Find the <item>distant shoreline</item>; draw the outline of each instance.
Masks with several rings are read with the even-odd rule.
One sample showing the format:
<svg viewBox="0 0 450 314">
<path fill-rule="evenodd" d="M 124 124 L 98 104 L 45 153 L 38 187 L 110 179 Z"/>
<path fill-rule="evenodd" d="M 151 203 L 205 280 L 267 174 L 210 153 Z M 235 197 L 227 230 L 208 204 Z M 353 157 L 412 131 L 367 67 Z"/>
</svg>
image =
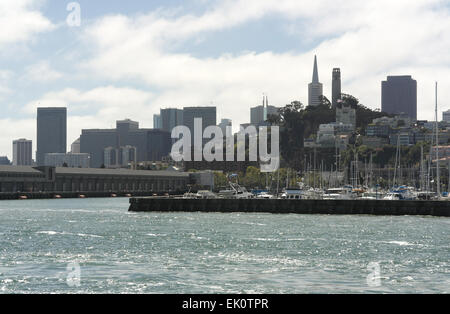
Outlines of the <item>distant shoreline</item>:
<svg viewBox="0 0 450 314">
<path fill-rule="evenodd" d="M 0 201 L 5 200 L 22 200 L 45 199 L 67 199 L 90 198 L 121 198 L 153 196 L 155 195 L 154 193 L 144 192 L 116 192 L 111 192 L 24 192 L 4 193 L 0 193 Z"/>
</svg>

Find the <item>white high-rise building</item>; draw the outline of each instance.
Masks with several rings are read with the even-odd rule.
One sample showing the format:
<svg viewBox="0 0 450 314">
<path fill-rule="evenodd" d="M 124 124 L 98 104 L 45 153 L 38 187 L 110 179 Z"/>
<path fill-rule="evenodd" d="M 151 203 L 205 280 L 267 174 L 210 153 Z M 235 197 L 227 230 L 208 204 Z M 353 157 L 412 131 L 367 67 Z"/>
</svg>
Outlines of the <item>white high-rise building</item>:
<svg viewBox="0 0 450 314">
<path fill-rule="evenodd" d="M 317 63 L 317 58 L 315 55 L 314 62 L 313 75 L 312 82 L 309 84 L 308 89 L 308 105 L 311 106 L 318 106 L 320 103 L 320 98 L 323 94 L 323 84 L 319 82 L 318 68 Z"/>
<path fill-rule="evenodd" d="M 448 111 L 444 111 L 443 114 L 443 121 L 450 123 L 450 110 L 446 110 Z"/>
<path fill-rule="evenodd" d="M 14 141 L 13 142 L 13 165 L 16 166 L 31 166 L 32 164 L 32 141 L 30 140 L 23 139 L 19 139 Z"/>
<path fill-rule="evenodd" d="M 78 139 L 74 141 L 71 145 L 71 153 L 75 154 L 79 154 L 81 152 L 80 149 L 81 146 L 80 139 L 79 137 Z"/>
<path fill-rule="evenodd" d="M 355 128 L 356 130 L 356 109 L 351 106 L 352 105 L 347 105 L 341 101 L 339 99 L 336 106 L 336 122 L 339 124 L 343 124 L 352 125 L 354 130 Z"/>
</svg>

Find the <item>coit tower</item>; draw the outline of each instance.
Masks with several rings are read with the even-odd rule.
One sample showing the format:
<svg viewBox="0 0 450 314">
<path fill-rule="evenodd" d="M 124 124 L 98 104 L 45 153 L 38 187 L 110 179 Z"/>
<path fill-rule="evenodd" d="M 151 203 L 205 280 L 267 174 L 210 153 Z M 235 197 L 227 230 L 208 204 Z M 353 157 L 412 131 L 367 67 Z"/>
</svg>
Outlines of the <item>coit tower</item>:
<svg viewBox="0 0 450 314">
<path fill-rule="evenodd" d="M 332 78 L 332 104 L 333 108 L 335 108 L 337 104 L 338 100 L 342 99 L 341 98 L 341 75 L 340 68 L 335 68 L 333 69 Z"/>
</svg>

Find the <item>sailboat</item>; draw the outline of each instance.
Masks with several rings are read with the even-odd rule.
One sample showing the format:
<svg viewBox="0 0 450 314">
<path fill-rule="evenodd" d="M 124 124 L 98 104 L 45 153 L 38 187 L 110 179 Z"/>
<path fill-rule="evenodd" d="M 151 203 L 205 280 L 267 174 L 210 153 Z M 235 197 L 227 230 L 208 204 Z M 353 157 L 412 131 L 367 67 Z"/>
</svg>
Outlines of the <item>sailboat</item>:
<svg viewBox="0 0 450 314">
<path fill-rule="evenodd" d="M 439 136 L 438 113 L 438 105 L 437 94 L 438 84 L 436 81 L 435 88 L 435 133 L 431 141 L 428 162 L 428 168 L 427 173 L 425 176 L 426 181 L 425 186 L 425 191 L 421 191 L 418 196 L 419 199 L 427 200 L 432 199 L 442 199 L 441 193 L 440 180 L 439 150 Z M 433 143 L 435 145 L 436 171 L 436 178 L 432 180 L 433 149 Z M 436 183 L 436 195 L 433 191 L 432 184 Z"/>
<path fill-rule="evenodd" d="M 232 182 L 232 178 L 237 178 L 239 176 L 236 174 L 231 174 L 228 179 L 229 188 L 228 189 L 219 191 L 218 196 L 220 198 L 234 198 L 243 199 L 252 198 L 255 196 L 250 192 L 248 192 L 246 188 L 238 184 L 238 180 L 236 179 L 236 183 Z"/>
<path fill-rule="evenodd" d="M 440 176 L 439 153 L 439 135 L 438 114 L 438 103 L 437 96 L 438 84 L 436 81 L 435 90 L 435 111 L 436 137 L 436 183 L 437 199 L 440 200 L 441 198 Z"/>
</svg>

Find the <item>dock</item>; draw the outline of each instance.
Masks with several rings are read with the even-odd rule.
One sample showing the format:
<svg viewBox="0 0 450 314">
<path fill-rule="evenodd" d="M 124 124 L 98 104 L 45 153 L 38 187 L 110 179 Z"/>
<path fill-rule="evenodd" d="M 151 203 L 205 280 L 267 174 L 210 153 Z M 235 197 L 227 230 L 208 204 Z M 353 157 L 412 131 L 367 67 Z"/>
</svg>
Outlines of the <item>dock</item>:
<svg viewBox="0 0 450 314">
<path fill-rule="evenodd" d="M 283 214 L 297 214 L 340 215 L 371 215 L 384 216 L 388 215 L 399 216 L 409 215 L 422 216 L 450 217 L 450 201 L 418 201 L 364 200 L 300 200 L 276 199 L 187 199 L 172 197 L 131 197 L 129 211 L 136 212 L 193 212 L 216 213 L 260 213 Z"/>
</svg>

